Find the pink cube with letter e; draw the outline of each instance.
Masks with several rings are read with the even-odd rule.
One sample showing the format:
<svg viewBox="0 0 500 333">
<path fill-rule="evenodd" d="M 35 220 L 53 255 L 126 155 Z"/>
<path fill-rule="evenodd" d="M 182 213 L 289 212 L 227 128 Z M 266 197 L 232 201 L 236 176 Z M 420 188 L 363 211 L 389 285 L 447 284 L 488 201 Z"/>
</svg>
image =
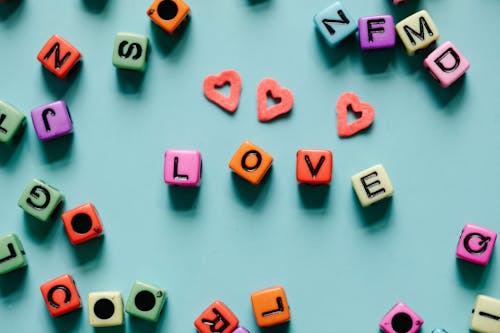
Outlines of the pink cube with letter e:
<svg viewBox="0 0 500 333">
<path fill-rule="evenodd" d="M 494 231 L 478 226 L 470 224 L 466 224 L 463 229 L 456 250 L 456 256 L 461 259 L 471 262 L 475 264 L 484 265 L 488 264 L 495 244 L 497 235 Z"/>
<path fill-rule="evenodd" d="M 164 168 L 164 182 L 170 185 L 185 186 L 199 186 L 201 180 L 202 168 L 201 154 L 199 151 L 191 150 L 180 150 L 173 149 L 165 151 Z"/>
<path fill-rule="evenodd" d="M 447 41 L 426 57 L 424 61 L 424 67 L 428 69 L 431 74 L 435 79 L 443 88 L 447 88 L 460 78 L 469 69 L 470 65 L 467 59 L 463 55 L 451 42 Z"/>
</svg>

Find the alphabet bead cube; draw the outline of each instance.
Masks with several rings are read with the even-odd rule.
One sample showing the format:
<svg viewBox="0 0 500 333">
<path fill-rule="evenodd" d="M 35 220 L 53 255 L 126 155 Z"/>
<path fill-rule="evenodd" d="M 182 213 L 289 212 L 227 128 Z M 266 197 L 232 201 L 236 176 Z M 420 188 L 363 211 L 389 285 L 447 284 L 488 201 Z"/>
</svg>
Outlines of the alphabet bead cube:
<svg viewBox="0 0 500 333">
<path fill-rule="evenodd" d="M 172 149 L 165 152 L 164 167 L 164 182 L 170 185 L 185 186 L 199 186 L 202 174 L 202 167 L 201 154 L 199 151 L 191 150 L 176 150 Z"/>
<path fill-rule="evenodd" d="M 391 197 L 394 191 L 393 186 L 385 169 L 380 163 L 363 171 L 351 177 L 352 183 L 355 192 L 362 206 L 366 207 L 385 198 Z"/>
<path fill-rule="evenodd" d="M 497 236 L 496 232 L 482 227 L 470 224 L 466 224 L 463 229 L 458 242 L 456 250 L 456 254 L 458 258 L 480 265 L 487 265 L 489 261 L 494 248 Z"/>
<path fill-rule="evenodd" d="M 397 23 L 395 27 L 398 34 L 409 55 L 414 55 L 416 51 L 424 49 L 438 40 L 439 36 L 438 30 L 428 12 L 423 10 L 409 16 L 398 23 Z"/>
<path fill-rule="evenodd" d="M 259 184 L 271 166 L 273 161 L 272 156 L 254 144 L 246 140 L 238 149 L 229 163 L 229 167 L 238 175 L 251 183 L 255 185 Z"/>
<path fill-rule="evenodd" d="M 140 281 L 136 281 L 133 286 L 126 303 L 125 311 L 131 315 L 154 322 L 158 321 L 162 309 L 166 300 L 167 296 L 166 290 L 157 286 L 145 283 Z"/>
<path fill-rule="evenodd" d="M 220 301 L 215 301 L 195 320 L 194 324 L 197 329 L 200 333 L 212 333 L 216 332 L 221 333 L 232 333 L 238 326 L 239 322 L 237 318 L 225 304 Z"/>
<path fill-rule="evenodd" d="M 302 149 L 297 152 L 296 165 L 296 177 L 298 182 L 301 183 L 314 185 L 330 183 L 332 178 L 333 160 L 332 152 L 328 150 L 314 149 Z"/>
<path fill-rule="evenodd" d="M 500 300 L 484 295 L 478 295 L 473 309 L 470 324 L 470 329 L 476 332 L 483 333 L 500 333 Z"/>
<path fill-rule="evenodd" d="M 0 142 L 7 143 L 12 142 L 17 135 L 21 132 L 24 127 L 26 123 L 26 116 L 13 106 L 5 102 L 0 100 Z"/>
<path fill-rule="evenodd" d="M 363 17 L 358 20 L 359 37 L 361 49 L 368 50 L 390 48 L 395 46 L 396 36 L 394 25 L 394 18 L 390 15 L 379 15 L 381 16 Z"/>
<path fill-rule="evenodd" d="M 27 261 L 25 253 L 24 248 L 20 240 L 16 234 L 8 234 L 0 236 L 0 275 L 6 274 L 23 267 L 27 265 Z"/>
<path fill-rule="evenodd" d="M 182 0 L 155 0 L 149 8 L 147 14 L 154 23 L 170 34 L 174 34 L 176 30 L 178 30 L 183 23 L 186 22 L 190 11 L 190 7 Z"/>
<path fill-rule="evenodd" d="M 245 328 L 241 326 L 237 328 L 235 328 L 237 329 L 232 332 L 234 333 L 250 333 L 250 331 L 249 331 Z"/>
<path fill-rule="evenodd" d="M 327 44 L 332 47 L 339 43 L 357 30 L 357 23 L 340 2 L 335 2 L 314 16 L 314 23 L 324 38 Z"/>
<path fill-rule="evenodd" d="M 104 292 L 92 292 L 88 294 L 88 314 L 89 324 L 94 327 L 103 327 L 118 326 L 123 324 L 124 317 L 122 296 L 120 292 L 112 291 L 106 291 Z"/>
<path fill-rule="evenodd" d="M 444 88 L 447 88 L 460 78 L 469 69 L 470 65 L 467 59 L 463 55 L 451 42 L 447 41 L 427 56 L 424 62 L 424 67 L 427 68 L 436 81 Z"/>
<path fill-rule="evenodd" d="M 40 220 L 45 222 L 49 220 L 52 215 L 63 199 L 62 193 L 55 188 L 38 179 L 33 179 L 24 190 L 18 202 L 18 206 L 24 210 L 27 213 Z"/>
<path fill-rule="evenodd" d="M 81 307 L 81 300 L 73 278 L 69 274 L 65 274 L 45 283 L 39 287 L 48 310 L 52 317 L 57 317 L 73 311 Z"/>
<path fill-rule="evenodd" d="M 71 44 L 60 36 L 56 34 L 49 39 L 38 54 L 37 59 L 41 62 L 44 67 L 59 78 L 62 79 L 66 78 L 71 70 L 78 62 L 81 56 L 80 52 Z"/>
<path fill-rule="evenodd" d="M 148 39 L 146 36 L 137 34 L 120 32 L 116 34 L 115 38 L 112 61 L 113 65 L 117 68 L 142 72 L 145 70 L 148 50 Z"/>
<path fill-rule="evenodd" d="M 70 241 L 74 246 L 88 241 L 103 234 L 103 226 L 96 210 L 92 203 L 87 203 L 68 211 L 64 212 L 61 217 Z"/>
<path fill-rule="evenodd" d="M 251 301 L 256 321 L 259 327 L 270 327 L 290 320 L 290 313 L 287 299 L 283 287 L 278 286 L 258 291 L 251 294 Z"/>
<path fill-rule="evenodd" d="M 380 328 L 386 333 L 399 333 L 403 332 L 408 333 L 415 333 L 420 329 L 424 322 L 424 320 L 405 304 L 399 301 L 383 318 L 379 324 Z"/>
<path fill-rule="evenodd" d="M 37 135 L 40 140 L 44 141 L 52 139 L 71 133 L 73 128 L 72 125 L 72 121 L 67 107 L 64 101 L 60 100 L 49 104 L 38 107 L 31 111 L 31 118 Z"/>
</svg>

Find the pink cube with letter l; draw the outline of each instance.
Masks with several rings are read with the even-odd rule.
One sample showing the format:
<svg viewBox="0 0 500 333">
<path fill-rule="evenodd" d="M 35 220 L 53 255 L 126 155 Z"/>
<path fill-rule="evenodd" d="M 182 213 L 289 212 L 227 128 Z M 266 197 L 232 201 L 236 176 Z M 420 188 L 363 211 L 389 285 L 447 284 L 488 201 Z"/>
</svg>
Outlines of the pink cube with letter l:
<svg viewBox="0 0 500 333">
<path fill-rule="evenodd" d="M 191 150 L 180 150 L 173 149 L 165 151 L 164 168 L 164 182 L 170 185 L 185 186 L 199 186 L 201 181 L 202 167 L 201 154 L 199 151 Z"/>
</svg>

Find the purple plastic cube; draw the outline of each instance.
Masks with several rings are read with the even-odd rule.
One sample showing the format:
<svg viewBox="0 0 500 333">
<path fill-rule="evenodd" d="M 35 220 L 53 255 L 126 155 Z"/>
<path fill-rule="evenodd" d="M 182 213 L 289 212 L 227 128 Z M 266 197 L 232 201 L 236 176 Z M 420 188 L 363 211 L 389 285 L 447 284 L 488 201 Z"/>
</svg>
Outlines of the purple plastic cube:
<svg viewBox="0 0 500 333">
<path fill-rule="evenodd" d="M 457 257 L 464 260 L 474 263 L 474 264 L 485 265 L 489 262 L 495 243 L 497 235 L 494 231 L 478 226 L 470 224 L 466 224 L 463 229 L 457 246 L 456 253 Z"/>
<path fill-rule="evenodd" d="M 57 101 L 52 103 L 41 106 L 32 110 L 31 115 L 32 121 L 38 138 L 43 141 L 49 140 L 68 134 L 72 131 L 72 121 L 67 107 L 64 101 Z"/>
<path fill-rule="evenodd" d="M 363 17 L 358 20 L 359 39 L 360 41 L 361 49 L 365 50 L 369 50 L 395 47 L 396 38 L 394 20 L 391 15 L 379 15 L 381 16 Z"/>
<path fill-rule="evenodd" d="M 383 318 L 380 322 L 379 325 L 382 330 L 387 333 L 400 333 L 398 332 L 415 333 L 420 329 L 424 322 L 424 320 L 405 304 L 399 301 Z"/>
</svg>

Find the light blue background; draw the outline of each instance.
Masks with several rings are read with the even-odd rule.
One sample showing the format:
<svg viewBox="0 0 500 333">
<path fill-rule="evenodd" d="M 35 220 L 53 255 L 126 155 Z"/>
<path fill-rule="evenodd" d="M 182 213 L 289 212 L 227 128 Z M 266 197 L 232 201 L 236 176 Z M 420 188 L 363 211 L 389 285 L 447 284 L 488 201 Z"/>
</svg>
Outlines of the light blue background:
<svg viewBox="0 0 500 333">
<path fill-rule="evenodd" d="M 170 296 L 160 322 L 154 326 L 126 316 L 125 327 L 95 330 L 105 332 L 194 332 L 193 320 L 215 299 L 223 300 L 252 332 L 260 332 L 254 321 L 249 297 L 251 292 L 274 285 L 284 285 L 291 308 L 291 324 L 262 332 L 378 332 L 378 321 L 398 300 L 406 303 L 425 319 L 423 333 L 440 326 L 451 332 L 466 332 L 476 294 L 483 293 L 500 298 L 498 254 L 485 269 L 456 261 L 454 251 L 463 224 L 474 223 L 499 231 L 500 96 L 497 34 L 500 1 L 414 0 L 395 8 L 389 0 L 343 2 L 354 17 L 393 13 L 396 22 L 421 8 L 428 9 L 441 34 L 440 43 L 450 39 L 472 63 L 465 79 L 446 91 L 439 87 L 421 67 L 423 55 L 407 56 L 399 42 L 395 49 L 362 54 L 355 36 L 330 50 L 314 29 L 312 17 L 332 2 L 328 0 L 289 1 L 283 0 L 191 0 L 192 19 L 183 34 L 171 38 L 151 24 L 145 12 L 151 2 L 143 0 L 24 0 L 0 6 L 0 97 L 21 109 L 28 117 L 31 108 L 63 98 L 70 108 L 74 123 L 74 135 L 45 145 L 39 142 L 30 123 L 19 145 L 0 148 L 1 219 L 0 233 L 17 232 L 25 245 L 30 268 L 0 278 L 0 322 L 2 332 L 94 332 L 87 322 L 86 296 L 90 291 L 118 290 L 126 297 L 136 278 L 166 287 Z M 17 206 L 17 200 L 27 183 L 38 176 L 65 193 L 67 210 L 88 201 L 95 203 L 104 224 L 105 238 L 77 247 L 71 246 L 59 219 L 48 225 L 30 219 Z M 168 148 L 199 149 L 203 155 L 204 177 L 199 191 L 166 187 L 162 179 L 163 153 Z M 35 56 L 51 34 L 60 33 L 83 53 L 83 65 L 73 80 L 61 81 L 44 71 Z M 376 108 L 376 118 L 371 130 L 346 140 L 336 135 L 335 102 L 344 91 L 353 91 Z M 361 209 L 351 189 L 350 176 L 377 163 L 384 164 L 395 187 L 394 200 L 371 209 Z M 123 31 L 149 35 L 152 47 L 145 76 L 117 72 L 110 62 L 115 32 Z M 253 187 L 232 174 L 226 164 L 243 140 L 253 141 L 274 156 L 272 172 L 261 186 Z M 301 148 L 327 148 L 334 152 L 334 178 L 330 187 L 302 188 L 295 181 L 295 152 Z M 39 291 L 39 285 L 65 272 L 73 275 L 83 299 L 84 309 L 55 320 L 49 316 Z M 256 86 L 264 77 L 272 77 L 293 91 L 296 103 L 290 116 L 265 124 L 256 121 Z M 205 99 L 201 89 L 204 77 L 231 68 L 238 70 L 244 82 L 240 105 L 235 115 L 227 114 Z"/>
</svg>

